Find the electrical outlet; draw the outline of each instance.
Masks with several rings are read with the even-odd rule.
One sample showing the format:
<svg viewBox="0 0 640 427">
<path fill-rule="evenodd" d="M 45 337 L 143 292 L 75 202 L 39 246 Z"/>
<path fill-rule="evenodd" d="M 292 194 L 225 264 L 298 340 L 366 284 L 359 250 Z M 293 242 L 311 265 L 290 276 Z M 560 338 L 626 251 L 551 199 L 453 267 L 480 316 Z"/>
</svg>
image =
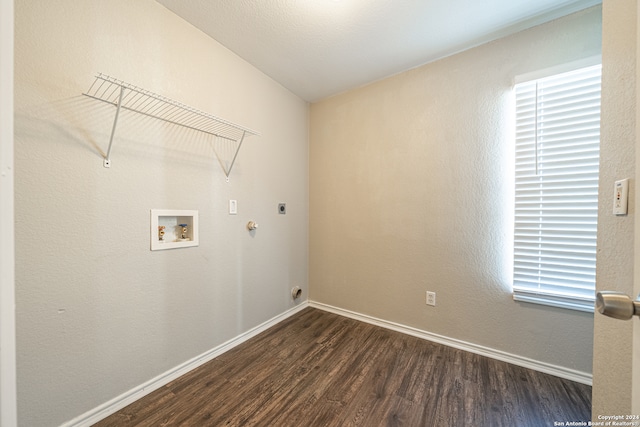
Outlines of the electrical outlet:
<svg viewBox="0 0 640 427">
<path fill-rule="evenodd" d="M 436 293 L 434 292 L 427 291 L 426 294 L 426 304 L 431 306 L 435 306 L 436 304 Z"/>
</svg>

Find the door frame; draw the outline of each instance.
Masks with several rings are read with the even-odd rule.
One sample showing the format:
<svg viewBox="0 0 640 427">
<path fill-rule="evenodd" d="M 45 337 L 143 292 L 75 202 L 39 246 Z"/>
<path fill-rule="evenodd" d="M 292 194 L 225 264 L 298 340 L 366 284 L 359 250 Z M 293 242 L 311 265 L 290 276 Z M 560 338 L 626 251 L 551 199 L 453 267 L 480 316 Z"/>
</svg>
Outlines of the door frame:
<svg viewBox="0 0 640 427">
<path fill-rule="evenodd" d="M 17 427 L 16 356 L 15 310 L 15 258 L 14 235 L 14 184 L 13 165 L 14 133 L 13 129 L 14 111 L 13 101 L 14 43 L 14 0 L 0 0 L 0 380 L 0 427 Z"/>
<path fill-rule="evenodd" d="M 640 197 L 638 197 L 638 184 L 640 181 L 640 132 L 636 131 L 635 156 L 635 185 L 636 189 L 635 193 L 634 214 L 634 293 L 633 298 L 638 297 L 640 293 Z M 632 376 L 632 414 L 636 415 L 640 415 L 640 319 L 633 319 Z M 636 18 L 637 22 L 636 29 L 636 80 L 635 84 L 636 90 L 636 126 L 640 124 L 640 1 L 635 4 L 637 9 Z"/>
</svg>

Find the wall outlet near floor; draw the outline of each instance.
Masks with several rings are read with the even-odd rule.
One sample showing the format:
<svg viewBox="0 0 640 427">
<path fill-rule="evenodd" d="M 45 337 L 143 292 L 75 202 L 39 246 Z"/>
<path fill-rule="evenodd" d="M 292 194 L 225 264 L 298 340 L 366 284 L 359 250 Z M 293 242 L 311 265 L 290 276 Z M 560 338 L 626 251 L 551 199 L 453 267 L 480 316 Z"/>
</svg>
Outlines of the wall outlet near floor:
<svg viewBox="0 0 640 427">
<path fill-rule="evenodd" d="M 431 306 L 435 306 L 436 304 L 436 293 L 434 292 L 427 291 L 426 294 L 426 304 Z"/>
</svg>

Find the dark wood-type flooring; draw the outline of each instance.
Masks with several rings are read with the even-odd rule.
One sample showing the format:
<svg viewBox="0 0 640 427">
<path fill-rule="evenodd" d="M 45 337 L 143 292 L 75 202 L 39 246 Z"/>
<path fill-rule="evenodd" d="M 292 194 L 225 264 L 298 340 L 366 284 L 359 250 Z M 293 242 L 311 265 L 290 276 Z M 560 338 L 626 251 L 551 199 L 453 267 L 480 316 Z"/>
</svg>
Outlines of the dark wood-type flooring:
<svg viewBox="0 0 640 427">
<path fill-rule="evenodd" d="M 443 426 L 476 426 L 499 427 L 553 426 L 555 422 L 586 421 L 591 419 L 591 387 L 431 342 L 312 308 L 307 308 L 266 331 L 126 407 L 95 425 L 99 427 L 118 426 Z"/>
</svg>

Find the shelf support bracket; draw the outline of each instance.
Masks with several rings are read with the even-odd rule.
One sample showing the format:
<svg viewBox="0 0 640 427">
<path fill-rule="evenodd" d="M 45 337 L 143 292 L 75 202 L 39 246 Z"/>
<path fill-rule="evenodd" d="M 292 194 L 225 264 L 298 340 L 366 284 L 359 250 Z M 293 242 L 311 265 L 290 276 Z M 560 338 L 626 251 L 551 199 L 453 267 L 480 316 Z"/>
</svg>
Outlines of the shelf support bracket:
<svg viewBox="0 0 640 427">
<path fill-rule="evenodd" d="M 243 131 L 241 137 L 239 141 L 238 146 L 229 167 L 228 171 L 225 171 L 226 176 L 228 181 L 230 174 L 235 162 L 241 147 L 245 136 L 247 131 Z"/>
<path fill-rule="evenodd" d="M 106 168 L 110 168 L 110 155 L 112 147 L 114 137 L 120 112 L 121 108 L 124 91 L 124 86 L 120 86 L 120 91 L 117 106 L 116 112 L 112 129 L 110 138 L 107 152 L 102 165 Z"/>
</svg>

